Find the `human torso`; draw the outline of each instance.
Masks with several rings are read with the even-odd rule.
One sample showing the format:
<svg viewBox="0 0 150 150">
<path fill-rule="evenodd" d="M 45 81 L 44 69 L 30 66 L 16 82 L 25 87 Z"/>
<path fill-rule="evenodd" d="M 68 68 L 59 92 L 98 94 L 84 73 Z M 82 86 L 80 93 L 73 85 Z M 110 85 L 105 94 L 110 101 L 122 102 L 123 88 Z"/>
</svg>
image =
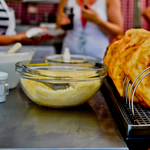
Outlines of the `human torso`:
<svg viewBox="0 0 150 150">
<path fill-rule="evenodd" d="M 16 34 L 15 29 L 15 24 L 16 26 L 15 21 L 15 13 L 13 9 L 8 7 L 5 1 L 6 0 L 0 0 L 0 34 L 13 35 L 15 35 Z"/>
<path fill-rule="evenodd" d="M 82 0 L 82 2 L 84 5 L 88 5 L 88 4 L 92 5 L 98 0 Z M 75 0 L 78 6 L 79 4 L 80 6 L 80 0 Z"/>
<path fill-rule="evenodd" d="M 68 7 L 72 7 L 74 8 L 73 13 L 74 11 L 74 23 L 73 21 L 74 26 L 73 30 L 71 30 L 67 31 L 67 34 L 64 40 L 63 48 L 64 50 L 64 47 L 69 47 L 71 52 L 71 53 L 78 54 L 83 54 L 96 56 L 97 54 L 99 57 L 103 57 L 105 49 L 109 43 L 108 38 L 100 29 L 97 25 L 91 22 L 87 22 L 84 28 L 83 28 L 81 20 L 81 10 L 80 6 L 76 3 L 76 0 L 68 0 Z M 108 20 L 107 15 L 106 0 L 98 0 L 96 1 L 91 6 L 91 8 L 95 10 L 98 14 L 101 19 L 105 21 L 107 21 Z M 80 36 L 83 31 L 86 37 L 85 52 L 81 52 L 78 47 L 78 43 L 82 40 L 79 40 Z"/>
<path fill-rule="evenodd" d="M 6 10 L 2 4 L 1 0 L 0 3 L 0 34 L 5 34 L 7 27 L 8 29 L 9 23 L 9 17 L 6 11 Z"/>
</svg>

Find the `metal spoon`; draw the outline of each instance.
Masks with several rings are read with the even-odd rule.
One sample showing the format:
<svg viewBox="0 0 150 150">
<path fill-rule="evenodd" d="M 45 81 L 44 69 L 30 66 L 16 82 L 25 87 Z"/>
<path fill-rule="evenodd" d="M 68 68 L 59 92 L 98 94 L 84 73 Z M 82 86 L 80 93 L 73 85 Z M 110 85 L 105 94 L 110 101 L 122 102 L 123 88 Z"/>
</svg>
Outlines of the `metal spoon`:
<svg viewBox="0 0 150 150">
<path fill-rule="evenodd" d="M 54 90 L 64 90 L 68 88 L 69 88 L 69 83 L 54 83 L 39 81 L 36 82 L 40 82 L 45 85 L 49 87 Z M 23 64 L 21 68 L 22 72 L 30 73 L 34 74 L 39 75 L 36 71 L 32 70 L 28 70 L 26 66 L 24 65 Z"/>
</svg>

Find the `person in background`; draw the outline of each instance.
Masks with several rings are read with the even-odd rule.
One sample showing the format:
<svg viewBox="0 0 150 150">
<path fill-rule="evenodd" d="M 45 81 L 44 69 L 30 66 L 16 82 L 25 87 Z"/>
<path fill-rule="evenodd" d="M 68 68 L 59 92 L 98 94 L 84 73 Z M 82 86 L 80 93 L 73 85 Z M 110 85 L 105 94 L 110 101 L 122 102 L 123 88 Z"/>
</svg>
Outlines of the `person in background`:
<svg viewBox="0 0 150 150">
<path fill-rule="evenodd" d="M 64 7 L 73 7 L 74 18 L 73 19 L 73 28 L 72 30 L 68 30 L 66 31 L 66 35 L 64 39 L 62 49 L 62 53 L 64 52 L 64 48 L 67 47 L 70 49 L 70 53 L 73 54 L 81 54 L 95 56 L 99 57 L 103 59 L 106 49 L 109 44 L 109 37 L 113 38 L 122 33 L 123 33 L 123 21 L 121 11 L 121 5 L 119 0 L 61 0 L 60 2 L 57 20 L 57 28 L 62 28 L 64 24 L 65 25 L 69 24 L 70 23 L 70 19 L 68 17 L 64 12 Z"/>
<path fill-rule="evenodd" d="M 0 45 L 8 45 L 18 42 L 23 43 L 21 44 L 32 45 L 30 44 L 38 45 L 40 41 L 45 41 L 49 39 L 50 37 L 49 33 L 42 36 L 34 38 L 28 38 L 26 35 L 26 33 L 27 31 L 20 33 L 16 34 L 15 29 L 15 16 L 14 11 L 13 9 L 8 7 L 5 1 L 6 0 L 0 0 Z"/>
<path fill-rule="evenodd" d="M 148 30 L 150 30 L 150 24 L 148 20 L 148 18 L 145 18 L 149 8 L 150 4 L 150 0 L 120 0 L 121 2 L 122 11 L 124 26 L 124 31 L 125 33 L 128 29 L 135 28 L 142 28 Z"/>
<path fill-rule="evenodd" d="M 150 6 L 147 6 L 143 12 L 142 11 L 142 15 L 150 24 Z"/>
</svg>

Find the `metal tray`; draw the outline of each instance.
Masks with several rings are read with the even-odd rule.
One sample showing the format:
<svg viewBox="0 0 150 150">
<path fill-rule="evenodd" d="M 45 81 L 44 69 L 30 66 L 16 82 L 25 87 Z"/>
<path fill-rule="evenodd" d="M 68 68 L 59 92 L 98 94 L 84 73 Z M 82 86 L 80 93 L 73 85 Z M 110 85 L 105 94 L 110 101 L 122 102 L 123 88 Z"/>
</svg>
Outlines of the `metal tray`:
<svg viewBox="0 0 150 150">
<path fill-rule="evenodd" d="M 123 137 L 127 144 L 129 148 L 136 148 L 141 149 L 142 147 L 142 150 L 150 147 L 150 110 L 146 108 L 141 107 L 139 104 L 135 104 L 133 105 L 134 111 L 134 116 L 133 114 L 129 107 L 126 103 L 126 100 L 121 97 L 120 96 L 112 80 L 107 76 L 104 81 L 104 83 L 101 88 L 101 90 L 111 111 L 121 132 L 123 136 Z"/>
</svg>

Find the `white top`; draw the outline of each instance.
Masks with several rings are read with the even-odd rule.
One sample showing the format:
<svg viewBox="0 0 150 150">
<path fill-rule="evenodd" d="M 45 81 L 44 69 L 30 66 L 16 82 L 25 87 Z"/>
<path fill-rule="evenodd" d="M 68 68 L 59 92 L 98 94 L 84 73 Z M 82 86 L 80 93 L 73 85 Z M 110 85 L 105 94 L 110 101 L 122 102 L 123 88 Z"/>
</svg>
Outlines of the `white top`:
<svg viewBox="0 0 150 150">
<path fill-rule="evenodd" d="M 81 19 L 81 11 L 80 7 L 76 2 L 76 0 L 68 0 L 68 6 L 74 8 L 73 12 L 74 14 L 74 18 L 73 23 L 74 27 L 73 30 L 68 30 L 65 39 L 64 37 L 64 41 L 62 49 L 62 54 L 63 52 L 65 47 L 67 47 L 70 49 L 70 53 L 73 54 L 81 54 L 94 56 L 102 58 L 104 57 L 104 54 L 108 45 L 109 45 L 109 40 L 106 34 L 103 33 L 99 27 L 95 24 L 91 22 L 87 22 L 83 30 Z M 107 13 L 106 0 L 98 0 L 90 7 L 97 12 L 99 16 L 102 20 L 106 21 L 108 20 Z M 82 52 L 81 46 L 82 44 L 84 50 Z M 85 43 L 85 45 L 83 44 L 80 43 Z"/>
<path fill-rule="evenodd" d="M 5 7 L 3 4 L 3 1 L 0 0 L 0 34 L 5 34 L 7 27 L 8 29 L 9 23 L 9 17 Z M 4 1 L 4 3 L 5 5 L 5 3 Z"/>
<path fill-rule="evenodd" d="M 0 80 L 6 80 L 8 77 L 8 73 L 4 72 L 0 72 Z"/>
</svg>

